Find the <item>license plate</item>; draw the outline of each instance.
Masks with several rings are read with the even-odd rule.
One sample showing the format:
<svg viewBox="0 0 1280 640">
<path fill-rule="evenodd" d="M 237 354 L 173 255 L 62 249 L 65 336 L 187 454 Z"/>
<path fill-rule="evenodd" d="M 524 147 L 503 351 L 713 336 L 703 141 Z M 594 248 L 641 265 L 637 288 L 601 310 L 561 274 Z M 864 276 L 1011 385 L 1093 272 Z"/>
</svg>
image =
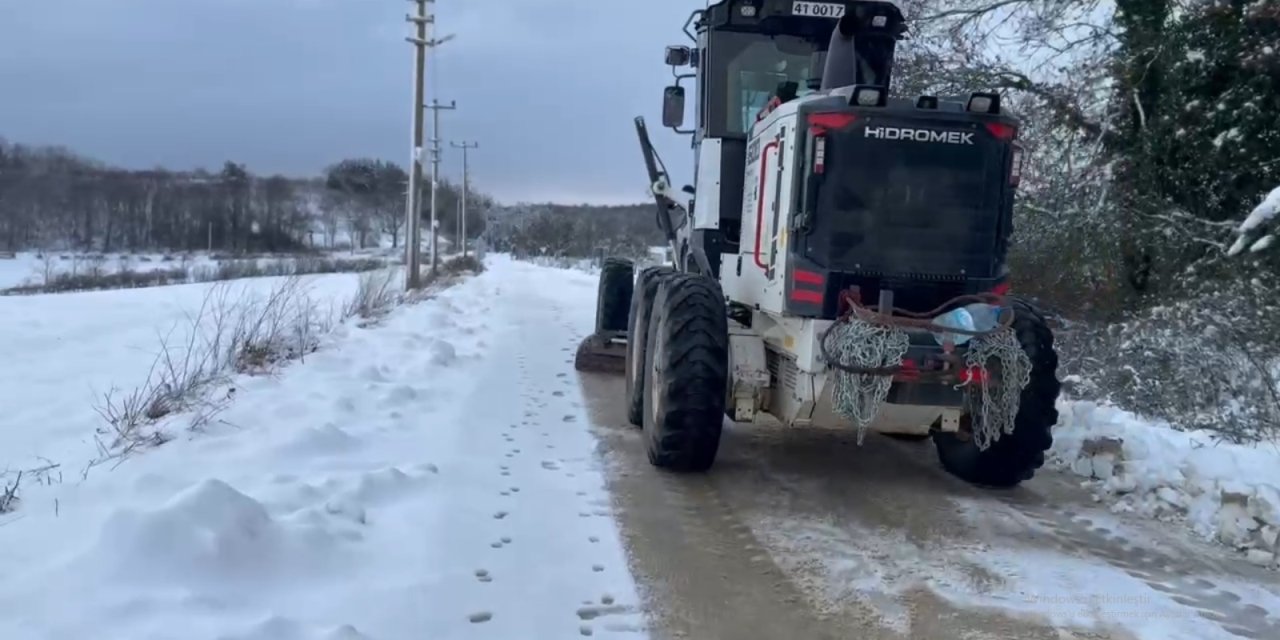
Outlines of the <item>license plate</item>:
<svg viewBox="0 0 1280 640">
<path fill-rule="evenodd" d="M 845 14 L 845 5 L 840 3 L 803 1 L 795 1 L 792 8 L 793 14 L 797 16 L 816 17 L 839 19 Z"/>
</svg>

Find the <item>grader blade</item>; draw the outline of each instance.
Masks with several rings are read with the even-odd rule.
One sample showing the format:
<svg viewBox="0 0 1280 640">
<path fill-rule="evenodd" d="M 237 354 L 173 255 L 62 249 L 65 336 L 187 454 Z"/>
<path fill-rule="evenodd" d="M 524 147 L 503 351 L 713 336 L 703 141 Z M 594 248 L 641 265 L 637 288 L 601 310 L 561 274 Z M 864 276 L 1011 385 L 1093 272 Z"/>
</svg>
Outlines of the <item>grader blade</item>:
<svg viewBox="0 0 1280 640">
<path fill-rule="evenodd" d="M 581 371 L 621 374 L 625 372 L 625 365 L 627 346 L 625 333 L 591 334 L 583 339 L 577 350 L 574 363 L 576 370 Z"/>
</svg>

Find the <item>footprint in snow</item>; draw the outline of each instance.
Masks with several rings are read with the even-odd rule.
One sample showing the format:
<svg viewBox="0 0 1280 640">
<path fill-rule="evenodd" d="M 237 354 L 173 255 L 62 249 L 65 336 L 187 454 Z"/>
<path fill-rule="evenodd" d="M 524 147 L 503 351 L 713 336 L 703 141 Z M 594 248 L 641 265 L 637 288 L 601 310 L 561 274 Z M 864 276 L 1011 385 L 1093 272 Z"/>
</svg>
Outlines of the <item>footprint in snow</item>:
<svg viewBox="0 0 1280 640">
<path fill-rule="evenodd" d="M 498 511 L 492 516 L 496 519 L 501 519 L 505 518 L 508 514 L 508 512 L 504 511 Z"/>
<path fill-rule="evenodd" d="M 566 415 L 562 418 L 564 422 L 572 422 L 576 421 L 576 416 L 572 415 Z"/>
<path fill-rule="evenodd" d="M 474 613 L 469 616 L 470 623 L 481 623 L 486 622 L 492 619 L 493 615 L 491 612 L 484 611 L 480 612 Z"/>
<path fill-rule="evenodd" d="M 586 606 L 578 609 L 577 614 L 581 620 L 588 621 L 606 615 L 626 613 L 632 612 L 633 608 L 625 605 L 615 604 L 610 604 L 601 606 Z"/>
<path fill-rule="evenodd" d="M 562 397 L 566 394 L 562 391 L 554 391 L 553 390 L 552 395 L 558 397 Z"/>
</svg>

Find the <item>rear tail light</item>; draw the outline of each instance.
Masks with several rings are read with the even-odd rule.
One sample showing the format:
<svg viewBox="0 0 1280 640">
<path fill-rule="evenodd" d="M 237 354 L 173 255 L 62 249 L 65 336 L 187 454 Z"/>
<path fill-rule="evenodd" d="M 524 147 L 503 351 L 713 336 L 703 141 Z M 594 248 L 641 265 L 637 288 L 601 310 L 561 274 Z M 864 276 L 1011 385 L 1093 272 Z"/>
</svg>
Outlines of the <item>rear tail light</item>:
<svg viewBox="0 0 1280 640">
<path fill-rule="evenodd" d="M 813 170 L 814 174 L 823 174 L 825 166 L 825 148 L 826 144 L 825 135 L 829 130 L 846 128 L 856 121 L 856 114 L 841 112 L 820 112 L 811 114 L 808 119 L 811 133 L 815 138 L 814 145 Z"/>
<path fill-rule="evenodd" d="M 992 135 L 999 140 L 1006 142 L 1014 140 L 1018 130 L 1012 125 L 1000 122 L 989 122 L 984 125 Z"/>
<path fill-rule="evenodd" d="M 856 119 L 856 115 L 852 113 L 838 112 L 820 112 L 809 115 L 809 123 L 811 128 L 811 132 L 817 135 L 823 133 L 827 130 L 832 129 L 842 129 L 852 124 Z"/>
</svg>

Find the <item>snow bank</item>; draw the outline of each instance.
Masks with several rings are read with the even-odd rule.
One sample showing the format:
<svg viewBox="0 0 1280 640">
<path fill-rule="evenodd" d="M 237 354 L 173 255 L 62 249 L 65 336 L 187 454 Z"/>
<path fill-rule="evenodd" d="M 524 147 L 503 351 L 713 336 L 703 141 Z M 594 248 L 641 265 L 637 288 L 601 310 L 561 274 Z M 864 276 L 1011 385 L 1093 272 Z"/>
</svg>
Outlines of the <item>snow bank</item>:
<svg viewBox="0 0 1280 640">
<path fill-rule="evenodd" d="M 1186 522 L 1197 534 L 1242 551 L 1253 564 L 1277 567 L 1280 550 L 1280 449 L 1273 444 L 1249 446 L 1216 442 L 1209 433 L 1177 431 L 1168 425 L 1146 421 L 1129 412 L 1095 403 L 1062 401 L 1049 462 L 1085 478 L 1099 500 L 1110 500 L 1112 513 L 1132 512 L 1162 520 Z"/>
</svg>

